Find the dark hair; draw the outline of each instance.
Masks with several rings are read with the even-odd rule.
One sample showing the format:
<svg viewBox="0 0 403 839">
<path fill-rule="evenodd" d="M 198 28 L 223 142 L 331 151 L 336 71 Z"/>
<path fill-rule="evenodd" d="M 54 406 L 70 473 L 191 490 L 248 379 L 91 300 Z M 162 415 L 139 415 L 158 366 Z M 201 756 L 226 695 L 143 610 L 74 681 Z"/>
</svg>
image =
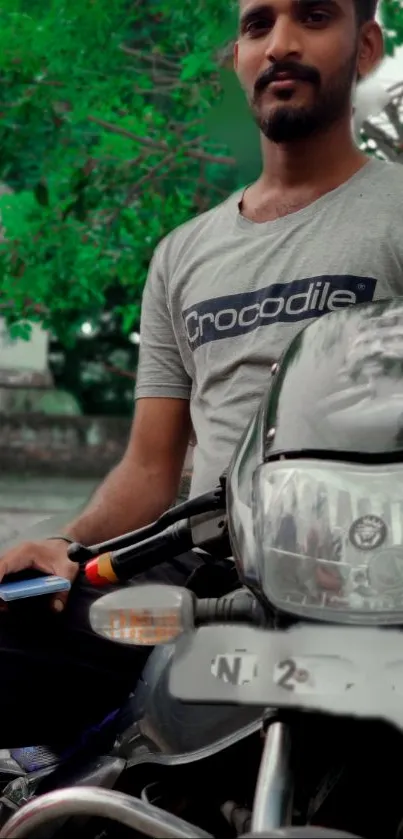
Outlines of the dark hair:
<svg viewBox="0 0 403 839">
<path fill-rule="evenodd" d="M 353 0 L 356 14 L 357 21 L 360 26 L 369 21 L 374 19 L 376 14 L 377 6 L 377 0 Z"/>
</svg>

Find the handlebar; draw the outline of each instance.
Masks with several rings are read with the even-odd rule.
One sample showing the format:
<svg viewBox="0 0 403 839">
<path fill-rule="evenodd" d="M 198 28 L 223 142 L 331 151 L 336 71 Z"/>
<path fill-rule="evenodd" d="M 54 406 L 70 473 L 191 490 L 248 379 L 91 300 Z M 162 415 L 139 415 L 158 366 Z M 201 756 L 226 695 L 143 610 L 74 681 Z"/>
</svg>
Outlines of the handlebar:
<svg viewBox="0 0 403 839">
<path fill-rule="evenodd" d="M 76 542 L 69 547 L 68 554 L 71 561 L 83 564 L 89 560 L 109 551 L 116 551 L 128 547 L 145 540 L 163 531 L 173 524 L 194 516 L 220 509 L 225 509 L 226 504 L 225 499 L 225 476 L 222 476 L 216 489 L 179 504 L 168 510 L 155 521 L 141 528 L 103 542 L 89 546 L 85 546 L 80 543 Z"/>
<path fill-rule="evenodd" d="M 218 543 L 220 547 L 220 553 L 231 554 L 226 519 L 225 479 L 222 478 L 216 490 L 178 505 L 165 513 L 156 521 L 140 529 L 108 541 L 87 547 L 75 542 L 69 547 L 68 555 L 71 560 L 85 565 L 85 574 L 90 583 L 98 586 L 129 580 L 132 576 L 180 555 L 196 547 L 207 550 Z"/>
<path fill-rule="evenodd" d="M 267 626 L 267 618 L 264 609 L 250 591 L 246 589 L 240 589 L 233 593 L 216 598 L 194 599 L 194 626 L 197 627 L 219 623 L 244 624 L 258 626 Z"/>
<path fill-rule="evenodd" d="M 214 839 L 210 834 L 174 815 L 120 792 L 113 790 L 103 790 L 93 787 L 74 787 L 50 792 L 28 803 L 14 814 L 0 831 L 0 839 L 19 839 L 32 835 L 32 832 L 62 817 L 81 816 L 91 816 L 109 819 L 133 830 L 136 836 L 138 832 L 151 837 L 164 837 L 170 839 Z"/>
</svg>

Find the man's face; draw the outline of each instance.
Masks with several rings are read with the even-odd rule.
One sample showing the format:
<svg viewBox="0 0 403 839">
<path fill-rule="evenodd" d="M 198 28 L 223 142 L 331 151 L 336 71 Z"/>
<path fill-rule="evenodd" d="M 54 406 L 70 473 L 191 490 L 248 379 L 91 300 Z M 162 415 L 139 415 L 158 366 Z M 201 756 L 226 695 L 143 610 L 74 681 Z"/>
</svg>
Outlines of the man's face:
<svg viewBox="0 0 403 839">
<path fill-rule="evenodd" d="M 353 0 L 240 0 L 240 29 L 235 51 L 235 67 L 240 81 L 246 93 L 255 119 L 262 133 L 274 143 L 284 143 L 308 137 L 315 133 L 325 130 L 345 116 L 351 114 L 352 92 L 357 76 L 367 73 L 380 58 L 377 24 L 371 22 L 359 30 L 356 21 Z"/>
</svg>

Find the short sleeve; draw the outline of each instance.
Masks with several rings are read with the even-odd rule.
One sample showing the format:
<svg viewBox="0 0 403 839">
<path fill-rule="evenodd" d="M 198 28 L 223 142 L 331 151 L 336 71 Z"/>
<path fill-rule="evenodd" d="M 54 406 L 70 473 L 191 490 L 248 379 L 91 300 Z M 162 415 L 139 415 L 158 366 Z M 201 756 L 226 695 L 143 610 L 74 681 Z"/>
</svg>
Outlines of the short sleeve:
<svg viewBox="0 0 403 839">
<path fill-rule="evenodd" d="M 184 367 L 174 331 L 166 293 L 166 268 L 163 257 L 163 250 L 160 245 L 156 250 L 152 259 L 143 294 L 140 333 L 139 361 L 137 374 L 135 395 L 137 399 L 145 397 L 163 397 L 185 399 L 190 399 L 191 389 L 191 381 Z"/>
</svg>

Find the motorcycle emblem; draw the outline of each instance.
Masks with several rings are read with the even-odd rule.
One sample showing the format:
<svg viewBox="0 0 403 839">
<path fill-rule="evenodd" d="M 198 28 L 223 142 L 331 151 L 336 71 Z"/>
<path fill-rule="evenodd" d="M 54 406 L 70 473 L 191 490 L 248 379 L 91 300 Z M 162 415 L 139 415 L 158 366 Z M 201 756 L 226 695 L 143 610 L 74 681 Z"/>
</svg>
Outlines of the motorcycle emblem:
<svg viewBox="0 0 403 839">
<path fill-rule="evenodd" d="M 368 514 L 359 518 L 352 523 L 349 533 L 349 538 L 354 547 L 360 550 L 369 551 L 373 550 L 381 546 L 385 541 L 387 534 L 387 527 L 384 521 L 378 516 Z"/>
</svg>

